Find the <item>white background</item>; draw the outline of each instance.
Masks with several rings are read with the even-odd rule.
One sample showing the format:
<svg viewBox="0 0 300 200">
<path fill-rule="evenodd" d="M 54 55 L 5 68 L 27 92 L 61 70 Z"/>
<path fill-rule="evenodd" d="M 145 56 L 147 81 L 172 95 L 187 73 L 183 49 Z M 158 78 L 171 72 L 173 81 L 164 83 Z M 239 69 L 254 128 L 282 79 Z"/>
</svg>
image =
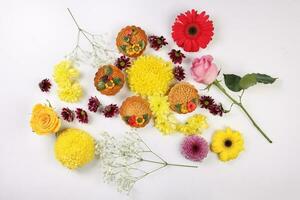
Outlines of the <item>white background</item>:
<svg viewBox="0 0 300 200">
<path fill-rule="evenodd" d="M 206 1 L 202 0 L 118 1 L 70 1 L 54 0 L 42 3 L 42 1 L 0 1 L 0 21 L 1 95 L 0 120 L 1 124 L 0 153 L 0 200 L 19 199 L 54 199 L 58 200 L 101 199 L 113 200 L 117 199 L 156 200 L 228 199 L 232 200 L 245 199 L 261 200 L 266 199 L 299 199 L 300 176 L 299 172 L 300 166 L 299 155 L 300 145 L 299 121 L 300 109 L 299 97 L 300 75 L 299 55 L 300 51 L 300 0 L 270 0 L 266 1 L 234 0 L 221 1 L 213 0 Z M 238 108 L 234 108 L 231 113 L 221 118 L 213 116 L 202 109 L 196 110 L 207 115 L 211 127 L 202 134 L 209 142 L 214 130 L 229 126 L 242 132 L 244 136 L 246 149 L 237 160 L 226 163 L 219 162 L 215 154 L 210 153 L 205 161 L 199 164 L 183 159 L 178 149 L 183 136 L 179 134 L 165 137 L 150 125 L 139 132 L 151 147 L 168 161 L 199 165 L 198 169 L 171 168 L 164 169 L 139 182 L 129 197 L 116 191 L 114 187 L 103 183 L 100 170 L 96 161 L 77 171 L 71 171 L 61 166 L 54 158 L 53 148 L 55 136 L 38 136 L 31 132 L 29 121 L 32 106 L 47 99 L 59 110 L 64 106 L 86 108 L 88 97 L 95 94 L 104 104 L 115 103 L 120 104 L 125 97 L 131 95 L 125 87 L 116 97 L 109 98 L 102 96 L 94 89 L 92 80 L 96 69 L 88 66 L 79 67 L 82 74 L 80 81 L 85 90 L 85 96 L 79 104 L 67 104 L 58 100 L 53 86 L 50 94 L 41 93 L 37 84 L 42 78 L 51 77 L 54 64 L 58 63 L 74 47 L 76 38 L 76 27 L 67 12 L 67 6 L 71 9 L 81 25 L 90 32 L 99 33 L 111 32 L 114 36 L 123 26 L 132 24 L 139 25 L 149 33 L 166 36 L 170 44 L 161 51 L 165 58 L 170 48 L 175 47 L 170 34 L 171 26 L 177 14 L 192 8 L 207 11 L 214 23 L 215 35 L 208 48 L 195 54 L 189 54 L 189 59 L 206 54 L 213 55 L 216 63 L 224 73 L 233 73 L 242 75 L 248 72 L 257 72 L 266 73 L 279 78 L 274 85 L 263 85 L 251 88 L 246 94 L 244 101 L 250 112 L 273 140 L 274 144 L 268 144 L 252 126 Z M 73 123 L 62 126 L 81 127 L 95 136 L 100 132 L 106 130 L 119 137 L 129 129 L 119 118 L 106 119 L 98 114 L 90 114 L 91 121 L 88 125 Z M 213 88 L 210 93 L 227 108 L 230 104 L 226 98 Z M 184 66 L 187 71 L 191 62 L 184 62 Z M 205 87 L 195 83 L 198 89 Z M 147 49 L 147 53 L 154 52 Z"/>
</svg>

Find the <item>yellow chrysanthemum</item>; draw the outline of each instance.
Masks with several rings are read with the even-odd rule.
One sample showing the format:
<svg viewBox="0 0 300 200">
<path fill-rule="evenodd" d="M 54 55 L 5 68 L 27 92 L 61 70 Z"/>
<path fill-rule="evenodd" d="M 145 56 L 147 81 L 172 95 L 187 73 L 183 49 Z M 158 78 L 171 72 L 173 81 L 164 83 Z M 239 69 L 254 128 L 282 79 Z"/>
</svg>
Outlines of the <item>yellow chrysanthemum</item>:
<svg viewBox="0 0 300 200">
<path fill-rule="evenodd" d="M 170 107 L 167 96 L 152 96 L 148 98 L 150 99 L 149 100 L 150 108 L 151 109 L 153 113 L 154 112 L 156 116 L 161 115 L 165 115 L 170 113 L 170 110 L 169 105 Z"/>
<path fill-rule="evenodd" d="M 224 129 L 226 130 L 219 130 L 214 133 L 212 140 L 211 146 L 211 150 L 215 153 L 217 153 L 220 160 L 223 161 L 228 161 L 237 158 L 240 152 L 244 150 L 244 143 L 242 135 L 238 131 L 234 131 L 229 128 Z"/>
<path fill-rule="evenodd" d="M 176 130 L 176 124 L 177 122 L 176 118 L 172 115 L 167 115 L 165 116 L 159 116 L 154 119 L 155 125 L 155 127 L 159 130 L 164 134 L 170 134 Z"/>
<path fill-rule="evenodd" d="M 70 169 L 75 169 L 84 165 L 88 163 L 94 159 L 95 151 L 95 142 L 93 138 L 86 132 L 82 130 L 73 128 L 69 128 L 62 131 L 59 135 L 56 141 L 55 146 L 55 155 L 57 160 L 61 162 L 64 166 Z"/>
<path fill-rule="evenodd" d="M 203 130 L 208 128 L 208 123 L 207 125 L 206 117 L 200 114 L 197 114 L 192 116 L 183 124 L 177 124 L 176 130 L 185 134 L 188 135 L 198 134 L 202 132 Z"/>
<path fill-rule="evenodd" d="M 201 131 L 209 127 L 208 126 L 205 116 L 198 114 L 195 115 L 191 117 L 184 123 L 179 123 L 179 122 L 171 111 L 169 105 L 168 98 L 165 96 L 152 96 L 150 97 L 149 98 L 150 108 L 154 116 L 155 127 L 160 130 L 163 134 L 169 134 L 175 131 L 181 132 L 187 135 L 197 134 L 201 133 Z"/>
<path fill-rule="evenodd" d="M 60 87 L 65 87 L 66 83 L 67 84 L 79 76 L 79 71 L 73 66 L 72 62 L 68 60 L 63 60 L 65 61 L 62 61 L 58 64 L 55 66 L 53 76 L 54 80 L 58 85 Z"/>
<path fill-rule="evenodd" d="M 135 61 L 131 67 L 127 70 L 129 86 L 132 91 L 139 94 L 143 96 L 164 95 L 168 90 L 171 82 L 173 78 L 172 68 L 172 64 L 169 62 L 167 62 L 160 58 L 155 56 L 141 56 Z"/>
<path fill-rule="evenodd" d="M 61 125 L 61 121 L 54 110 L 49 106 L 44 105 L 40 104 L 36 104 L 33 109 L 31 118 L 30 123 L 33 132 L 35 132 L 37 134 L 41 135 L 58 132 Z"/>
<path fill-rule="evenodd" d="M 83 94 L 82 88 L 80 84 L 75 82 L 76 83 L 70 84 L 72 83 L 67 84 L 63 87 L 58 88 L 58 94 L 59 98 L 63 101 L 72 103 L 77 102 L 80 100 Z"/>
</svg>

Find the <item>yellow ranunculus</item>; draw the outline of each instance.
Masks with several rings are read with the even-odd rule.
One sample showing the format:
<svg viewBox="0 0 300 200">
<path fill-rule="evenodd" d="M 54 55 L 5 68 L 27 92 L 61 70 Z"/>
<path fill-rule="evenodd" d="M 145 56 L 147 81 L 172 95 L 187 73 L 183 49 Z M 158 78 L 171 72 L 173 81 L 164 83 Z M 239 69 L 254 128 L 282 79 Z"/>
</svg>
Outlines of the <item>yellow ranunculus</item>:
<svg viewBox="0 0 300 200">
<path fill-rule="evenodd" d="M 61 125 L 61 122 L 59 118 L 56 113 L 51 107 L 40 104 L 36 104 L 33 109 L 31 118 L 30 123 L 33 132 L 34 132 L 40 135 L 51 133 L 57 133 Z"/>
</svg>

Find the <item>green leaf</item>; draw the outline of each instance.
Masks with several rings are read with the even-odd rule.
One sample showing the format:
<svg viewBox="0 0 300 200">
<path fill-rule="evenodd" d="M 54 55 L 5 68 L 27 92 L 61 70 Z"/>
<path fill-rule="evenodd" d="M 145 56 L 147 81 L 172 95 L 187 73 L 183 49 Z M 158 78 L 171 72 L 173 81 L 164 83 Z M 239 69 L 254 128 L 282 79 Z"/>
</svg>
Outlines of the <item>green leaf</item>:
<svg viewBox="0 0 300 200">
<path fill-rule="evenodd" d="M 175 107 L 176 109 L 180 114 L 181 110 L 181 104 L 176 104 Z"/>
<path fill-rule="evenodd" d="M 130 117 L 128 116 L 124 116 L 123 119 L 125 122 L 129 122 L 128 121 Z"/>
<path fill-rule="evenodd" d="M 127 36 L 123 37 L 123 39 L 125 42 L 129 42 L 130 40 L 131 39 Z"/>
<path fill-rule="evenodd" d="M 144 49 L 145 45 L 145 43 L 142 39 L 140 42 L 139 40 L 139 46 L 142 48 L 140 49 Z"/>
<path fill-rule="evenodd" d="M 114 76 L 113 81 L 115 85 L 120 85 L 122 81 L 121 78 L 117 77 L 115 77 Z"/>
<path fill-rule="evenodd" d="M 243 76 L 239 83 L 239 84 L 242 89 L 246 89 L 257 84 L 257 82 L 256 75 L 254 74 L 245 74 L 247 75 Z"/>
<path fill-rule="evenodd" d="M 101 82 L 98 82 L 97 87 L 100 91 L 105 89 L 106 87 L 104 82 L 103 81 L 99 81 Z"/>
<path fill-rule="evenodd" d="M 241 77 L 233 74 L 224 74 L 225 86 L 226 84 L 227 88 L 231 90 L 231 91 L 238 92 L 243 89 L 240 87 L 240 83 Z"/>
<path fill-rule="evenodd" d="M 120 47 L 119 45 L 119 50 L 124 53 L 126 53 L 126 45 L 121 45 Z"/>
<path fill-rule="evenodd" d="M 196 104 L 197 104 L 197 98 L 193 98 L 191 101 Z"/>
<path fill-rule="evenodd" d="M 264 74 L 257 73 L 253 73 L 254 76 L 255 74 L 257 82 L 260 83 L 267 84 L 271 84 L 275 82 L 277 78 L 274 78 L 268 75 Z"/>
<path fill-rule="evenodd" d="M 112 66 L 106 65 L 104 67 L 104 71 L 105 75 L 110 76 L 112 74 L 113 70 L 111 67 Z"/>
<path fill-rule="evenodd" d="M 144 114 L 143 117 L 145 121 L 148 121 L 149 117 L 148 114 Z"/>
</svg>

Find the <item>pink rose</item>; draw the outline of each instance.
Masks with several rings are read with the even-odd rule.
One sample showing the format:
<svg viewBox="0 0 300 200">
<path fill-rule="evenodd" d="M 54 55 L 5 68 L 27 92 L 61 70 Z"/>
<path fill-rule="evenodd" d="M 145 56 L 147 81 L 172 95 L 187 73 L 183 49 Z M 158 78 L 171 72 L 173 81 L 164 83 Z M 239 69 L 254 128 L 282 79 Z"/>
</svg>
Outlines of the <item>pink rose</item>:
<svg viewBox="0 0 300 200">
<path fill-rule="evenodd" d="M 194 80 L 200 83 L 202 83 L 208 85 L 214 82 L 218 74 L 218 70 L 217 66 L 213 63 L 212 64 L 213 58 L 211 55 L 206 55 L 199 58 L 195 58 L 193 61 L 191 69 L 191 74 Z"/>
</svg>

